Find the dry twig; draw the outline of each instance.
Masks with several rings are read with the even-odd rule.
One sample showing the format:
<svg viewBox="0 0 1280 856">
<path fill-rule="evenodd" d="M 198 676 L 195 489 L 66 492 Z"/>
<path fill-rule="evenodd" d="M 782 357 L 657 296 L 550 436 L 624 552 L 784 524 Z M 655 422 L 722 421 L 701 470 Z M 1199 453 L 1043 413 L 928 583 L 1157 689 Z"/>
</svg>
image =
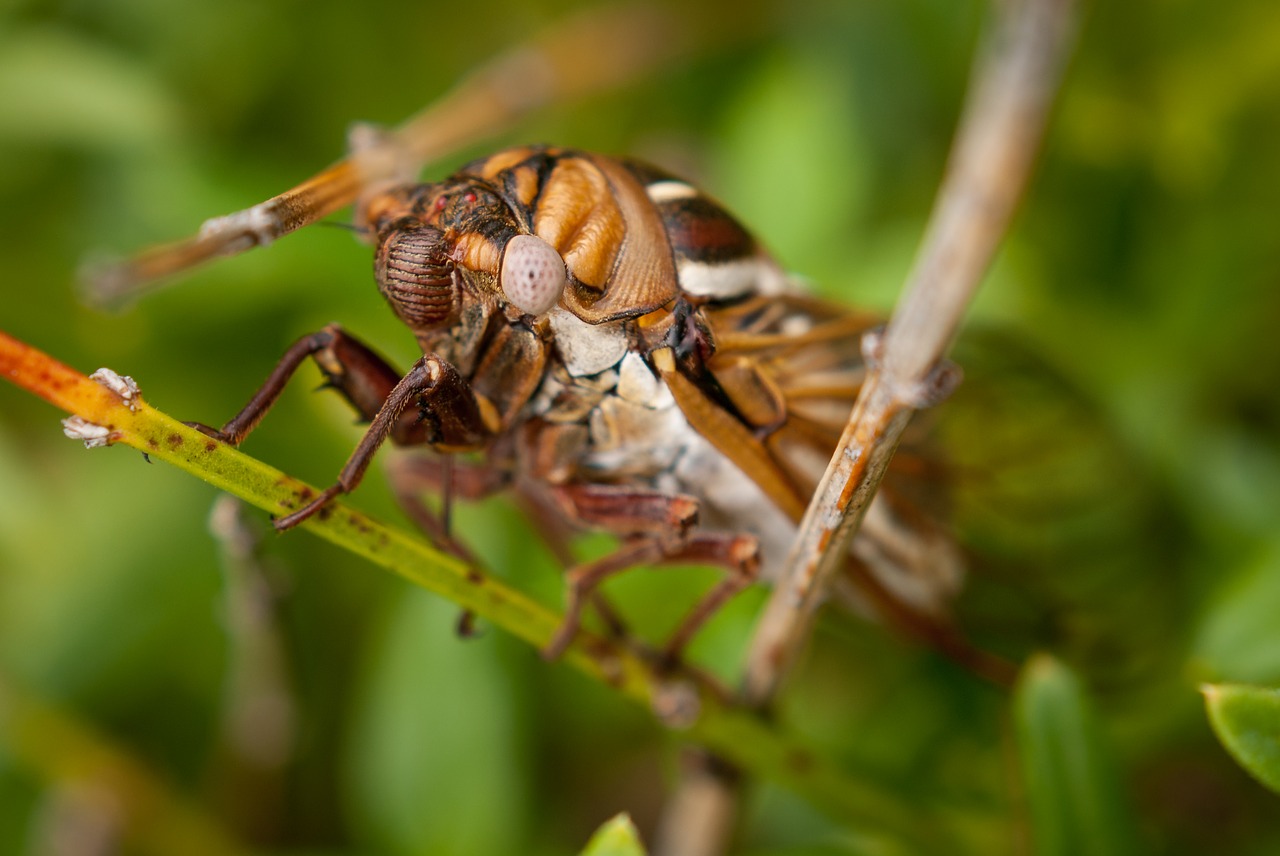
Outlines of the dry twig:
<svg viewBox="0 0 1280 856">
<path fill-rule="evenodd" d="M 958 379 L 958 372 L 943 361 L 967 306 L 993 256 L 1026 185 L 1074 33 L 1075 13 L 1073 0 L 1003 0 L 991 36 L 975 66 L 970 92 L 944 180 L 914 267 L 884 335 L 867 344 L 871 370 L 831 462 L 803 520 L 783 578 L 774 589 L 749 650 L 744 683 L 745 702 L 757 708 L 768 708 L 806 639 L 814 610 L 822 602 L 829 581 L 846 560 L 847 547 L 872 499 L 912 412 L 941 398 Z M 716 756 L 704 754 L 669 803 L 657 856 L 714 856 L 728 851 L 739 773 Z M 707 834 L 690 806 L 714 806 L 716 836 Z"/>
<path fill-rule="evenodd" d="M 114 303 L 141 293 L 150 284 L 219 257 L 237 254 L 272 241 L 323 218 L 358 200 L 368 189 L 394 181 L 412 180 L 425 163 L 506 130 L 521 118 L 555 103 L 570 102 L 635 81 L 680 54 L 694 41 L 662 10 L 644 2 L 593 8 L 556 24 L 540 36 L 495 57 L 465 77 L 446 95 L 393 130 L 380 133 L 359 125 L 353 134 L 353 153 L 312 178 L 256 206 L 206 221 L 196 236 L 150 249 L 122 262 L 90 266 L 84 274 L 88 296 L 96 303 Z"/>
<path fill-rule="evenodd" d="M 835 454 L 805 516 L 784 577 L 776 587 L 756 631 L 748 657 L 744 694 L 750 704 L 767 707 L 803 644 L 813 612 L 822 601 L 830 578 L 845 564 L 846 546 L 858 527 L 913 412 L 940 399 L 959 378 L 943 361 L 967 306 L 991 260 L 1026 185 L 1075 28 L 1072 0 L 1007 0 L 980 57 L 942 186 L 907 286 L 882 338 L 868 348 L 871 370 Z"/>
</svg>

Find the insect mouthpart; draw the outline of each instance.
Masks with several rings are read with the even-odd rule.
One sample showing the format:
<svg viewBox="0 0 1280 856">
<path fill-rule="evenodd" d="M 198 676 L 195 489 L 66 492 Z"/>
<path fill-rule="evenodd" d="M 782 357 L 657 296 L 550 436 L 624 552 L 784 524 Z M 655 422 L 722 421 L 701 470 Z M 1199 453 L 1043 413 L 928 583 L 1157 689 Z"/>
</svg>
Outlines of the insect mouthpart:
<svg viewBox="0 0 1280 856">
<path fill-rule="evenodd" d="M 424 226 L 390 233 L 382 239 L 375 260 L 375 275 L 380 290 L 398 317 L 416 331 L 439 327 L 454 315 L 457 299 L 454 277 L 454 265 L 448 257 L 442 231 L 433 227 Z"/>
</svg>

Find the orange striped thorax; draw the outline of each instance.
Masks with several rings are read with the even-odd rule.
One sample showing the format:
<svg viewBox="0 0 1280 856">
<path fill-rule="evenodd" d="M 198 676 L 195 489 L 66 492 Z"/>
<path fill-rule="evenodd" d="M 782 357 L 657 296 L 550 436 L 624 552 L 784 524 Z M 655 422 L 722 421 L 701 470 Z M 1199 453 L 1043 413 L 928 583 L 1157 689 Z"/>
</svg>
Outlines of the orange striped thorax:
<svg viewBox="0 0 1280 856">
<path fill-rule="evenodd" d="M 696 301 L 740 296 L 758 289 L 762 271 L 778 278 L 776 268 L 761 254 L 749 233 L 719 206 L 687 184 L 644 164 L 544 146 L 509 149 L 467 165 L 447 181 L 399 188 L 378 197 L 367 206 L 366 225 L 379 239 L 378 280 L 399 314 L 415 329 L 428 329 L 450 320 L 457 302 L 444 286 L 454 268 L 472 279 L 473 287 L 504 303 L 500 286 L 504 257 L 513 237 L 534 235 L 560 254 L 567 272 L 565 288 L 555 303 L 589 325 L 643 315 L 670 304 L 682 294 Z"/>
</svg>

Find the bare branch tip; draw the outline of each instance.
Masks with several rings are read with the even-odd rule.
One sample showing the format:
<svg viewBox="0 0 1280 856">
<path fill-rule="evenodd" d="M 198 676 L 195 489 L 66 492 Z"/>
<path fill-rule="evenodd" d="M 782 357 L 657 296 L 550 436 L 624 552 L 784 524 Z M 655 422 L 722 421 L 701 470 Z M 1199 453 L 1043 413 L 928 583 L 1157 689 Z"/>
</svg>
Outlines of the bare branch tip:
<svg viewBox="0 0 1280 856">
<path fill-rule="evenodd" d="M 142 282 L 133 263 L 105 253 L 93 253 L 79 266 L 75 277 L 77 294 L 86 305 L 99 310 L 119 310 L 137 293 Z"/>
</svg>

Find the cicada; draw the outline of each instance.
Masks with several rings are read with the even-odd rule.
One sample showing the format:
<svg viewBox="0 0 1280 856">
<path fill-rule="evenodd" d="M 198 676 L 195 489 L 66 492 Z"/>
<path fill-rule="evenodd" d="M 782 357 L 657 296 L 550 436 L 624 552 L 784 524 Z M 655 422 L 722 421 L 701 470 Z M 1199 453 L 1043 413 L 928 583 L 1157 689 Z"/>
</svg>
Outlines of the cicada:
<svg viewBox="0 0 1280 856">
<path fill-rule="evenodd" d="M 548 533 L 600 530 L 617 537 L 615 551 L 567 569 L 567 615 L 547 654 L 559 654 L 570 641 L 599 582 L 630 567 L 666 563 L 706 563 L 723 568 L 726 576 L 693 609 L 666 645 L 673 656 L 720 605 L 749 583 L 777 575 L 807 501 L 830 458 L 865 373 L 860 340 L 880 319 L 805 295 L 736 218 L 691 184 L 642 162 L 535 145 L 508 149 L 468 164 L 444 181 L 397 185 L 372 194 L 358 206 L 356 227 L 375 244 L 374 271 L 379 291 L 419 343 L 423 356 L 403 374 L 346 330 L 334 325 L 298 340 L 243 411 L 211 435 L 238 445 L 275 401 L 290 376 L 308 357 L 369 425 L 334 485 L 275 525 L 288 529 L 355 488 L 380 445 L 425 446 L 447 457 L 421 465 L 419 475 L 472 498 L 507 489 L 536 511 Z M 849 595 L 908 627 L 939 613 L 960 582 L 960 564 L 943 529 L 895 498 L 891 482 L 878 499 L 850 556 Z"/>
</svg>

